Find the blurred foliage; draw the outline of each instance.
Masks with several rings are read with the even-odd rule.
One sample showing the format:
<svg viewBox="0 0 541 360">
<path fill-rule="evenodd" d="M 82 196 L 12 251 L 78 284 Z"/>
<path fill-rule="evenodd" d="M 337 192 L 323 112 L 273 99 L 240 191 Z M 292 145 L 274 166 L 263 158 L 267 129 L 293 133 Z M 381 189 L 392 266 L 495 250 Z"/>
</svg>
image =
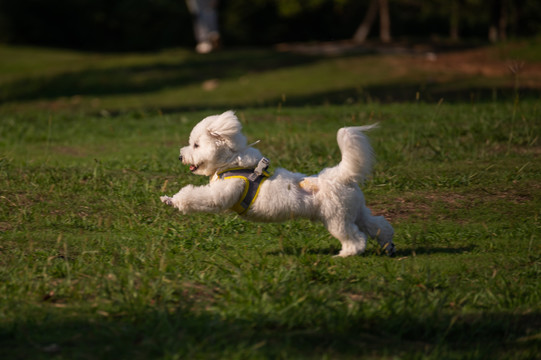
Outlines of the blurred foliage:
<svg viewBox="0 0 541 360">
<path fill-rule="evenodd" d="M 180 46 L 192 46 L 194 42 L 191 18 L 184 0 L 4 0 L 0 0 L 0 42 L 12 44 L 26 44 L 106 51 L 148 50 Z M 249 45 L 264 45 L 292 41 L 321 41 L 351 38 L 361 22 L 371 0 L 222 0 L 219 7 L 222 38 L 226 46 Z M 494 7 L 497 2 L 505 11 L 505 19 L 508 36 L 529 36 L 541 33 L 541 2 L 537 0 L 452 0 L 389 0 L 393 38 L 399 40 L 413 38 L 417 39 L 448 38 L 452 6 L 457 6 L 458 12 L 459 31 L 461 39 L 486 39 Z M 377 26 L 370 35 L 377 38 Z"/>
<path fill-rule="evenodd" d="M 0 0 L 0 41 L 7 43 L 41 45 L 85 49 L 108 50 L 136 50 L 160 48 L 189 43 L 193 39 L 191 19 L 184 1 L 160 0 L 53 0 L 49 1 L 33 0 L 22 0 L 16 1 Z"/>
</svg>

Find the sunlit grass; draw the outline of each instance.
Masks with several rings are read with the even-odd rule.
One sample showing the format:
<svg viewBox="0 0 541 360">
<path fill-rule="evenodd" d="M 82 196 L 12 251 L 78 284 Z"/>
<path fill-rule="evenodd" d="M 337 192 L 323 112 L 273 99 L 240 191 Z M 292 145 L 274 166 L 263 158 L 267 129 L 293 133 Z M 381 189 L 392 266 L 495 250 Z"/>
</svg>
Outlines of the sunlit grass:
<svg viewBox="0 0 541 360">
<path fill-rule="evenodd" d="M 280 52 L 270 49 L 229 49 L 207 56 L 197 55 L 183 49 L 173 49 L 155 53 L 105 54 L 4 46 L 0 47 L 0 113 L 44 111 L 109 115 L 133 111 L 170 112 L 229 108 L 320 105 L 325 104 L 347 104 L 400 101 L 437 103 L 442 97 L 449 102 L 508 101 L 514 98 L 516 91 L 529 98 L 539 96 L 539 87 L 535 85 L 540 74 L 523 75 L 531 62 L 535 61 L 536 43 L 521 42 L 504 47 L 485 48 L 485 55 L 490 61 L 490 71 L 473 71 L 459 60 L 444 60 L 443 64 L 426 60 L 425 55 L 412 49 L 397 55 L 384 55 L 361 53 L 346 54 L 342 56 L 312 56 Z M 513 64 L 520 66 L 513 74 L 508 68 Z M 473 69 L 483 64 L 478 62 Z"/>
<path fill-rule="evenodd" d="M 89 357 L 94 358 L 360 358 L 535 358 L 539 352 L 541 251 L 539 138 L 539 102 L 522 100 L 516 107 L 510 102 L 479 104 L 407 104 L 247 108 L 237 111 L 250 141 L 263 140 L 257 147 L 277 166 L 311 174 L 340 160 L 335 138 L 338 127 L 380 122 L 381 128 L 369 133 L 378 159 L 373 176 L 364 187 L 369 208 L 387 217 L 396 229 L 397 258 L 382 256 L 375 241 L 370 243 L 365 255 L 343 259 L 333 258 L 341 246 L 321 225 L 302 220 L 278 224 L 247 223 L 235 215 L 182 215 L 158 201 L 162 193 L 172 194 L 187 183 L 202 184 L 207 179 L 191 175 L 177 160 L 179 146 L 185 143 L 191 127 L 210 111 L 170 113 L 130 111 L 116 116 L 36 112 L 3 114 L 0 124 L 0 352 L 3 358 Z"/>
</svg>

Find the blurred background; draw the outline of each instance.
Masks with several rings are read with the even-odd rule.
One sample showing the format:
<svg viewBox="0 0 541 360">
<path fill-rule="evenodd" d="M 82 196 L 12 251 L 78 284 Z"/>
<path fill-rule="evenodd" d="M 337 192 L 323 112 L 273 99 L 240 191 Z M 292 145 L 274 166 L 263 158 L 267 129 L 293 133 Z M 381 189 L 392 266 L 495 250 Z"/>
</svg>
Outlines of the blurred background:
<svg viewBox="0 0 541 360">
<path fill-rule="evenodd" d="M 529 97 L 539 98 L 541 91 L 541 0 L 203 0 L 0 0 L 0 113 L 73 110 L 107 115 L 132 110 L 156 110 L 166 112 L 272 106 L 340 105 L 373 102 L 495 101 Z"/>
<path fill-rule="evenodd" d="M 451 41 L 456 42 L 489 41 L 495 42 L 513 38 L 537 35 L 541 30 L 541 2 L 536 0 L 303 0 L 222 0 L 216 3 L 222 43 L 226 46 L 259 46 L 287 42 L 323 41 L 353 39 L 357 33 L 357 40 L 362 41 L 358 33 L 361 24 L 370 24 L 370 12 L 376 4 L 381 14 L 372 18 L 373 26 L 367 37 L 388 41 Z M 191 16 L 185 0 L 0 0 L 0 43 L 48 46 L 74 49 L 100 51 L 137 51 L 189 46 L 195 45 Z"/>
</svg>

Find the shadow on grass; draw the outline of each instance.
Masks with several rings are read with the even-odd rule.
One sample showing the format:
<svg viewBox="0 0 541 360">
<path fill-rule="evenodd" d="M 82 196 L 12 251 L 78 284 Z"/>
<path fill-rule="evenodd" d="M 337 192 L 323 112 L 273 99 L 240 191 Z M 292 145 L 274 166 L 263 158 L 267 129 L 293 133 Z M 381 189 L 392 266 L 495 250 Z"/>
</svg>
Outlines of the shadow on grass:
<svg viewBox="0 0 541 360">
<path fill-rule="evenodd" d="M 294 96 L 289 95 L 285 104 L 282 97 L 272 98 L 251 102 L 236 102 L 231 99 L 223 103 L 215 103 L 202 105 L 162 106 L 155 108 L 149 108 L 145 110 L 158 110 L 162 113 L 166 114 L 190 111 L 213 110 L 218 112 L 232 108 L 238 110 L 248 107 L 261 107 L 276 106 L 276 104 L 301 107 L 311 105 L 317 106 L 330 104 L 339 105 L 373 103 L 416 102 L 417 93 L 419 93 L 419 101 L 426 103 L 436 103 L 442 99 L 447 103 L 479 103 L 501 101 L 513 102 L 518 94 L 512 87 L 463 87 L 456 89 L 445 89 L 445 84 L 436 84 L 430 85 L 397 83 L 383 86 L 375 86 L 360 88 L 352 88 Z M 525 88 L 517 92 L 521 99 L 541 99 L 541 88 Z M 117 115 L 116 111 L 111 111 L 111 115 Z"/>
<path fill-rule="evenodd" d="M 541 325 L 541 313 L 533 312 L 527 314 L 489 313 L 456 316 L 441 314 L 419 316 L 415 314 L 394 314 L 388 318 L 359 316 L 325 322 L 318 319 L 309 318 L 292 324 L 290 319 L 271 319 L 262 314 L 243 318 L 228 316 L 220 317 L 205 312 L 197 314 L 185 309 L 170 311 L 155 308 L 128 315 L 124 312 L 106 317 L 102 315 L 75 316 L 67 311 L 42 318 L 10 323 L 5 321 L 0 324 L 0 354 L 4 359 L 53 357 L 82 358 L 154 358 L 158 357 L 203 358 L 252 358 L 321 358 L 324 354 L 333 357 L 354 357 L 364 355 L 383 357 L 411 354 L 429 355 L 433 358 L 462 358 L 507 358 L 510 354 L 514 358 L 534 358 L 541 348 L 538 332 Z"/>
<path fill-rule="evenodd" d="M 470 252 L 474 250 L 475 246 L 472 245 L 468 246 L 451 248 L 439 247 L 419 247 L 411 248 L 413 247 L 401 248 L 398 244 L 395 257 L 401 257 L 421 255 L 440 254 L 461 254 Z M 317 255 L 327 255 L 332 256 L 338 254 L 341 248 L 339 245 L 332 245 L 327 247 L 321 248 L 295 247 L 285 246 L 281 249 L 267 252 L 266 255 L 283 255 L 300 256 L 304 254 Z M 372 255 L 384 255 L 381 251 L 372 251 L 368 250 L 361 256 Z"/>
<path fill-rule="evenodd" d="M 418 247 L 414 247 L 400 248 L 399 245 L 395 256 L 405 256 L 425 255 L 436 254 L 460 254 L 467 253 L 472 251 L 476 248 L 474 245 L 458 247 L 424 247 L 422 246 Z"/>
<path fill-rule="evenodd" d="M 331 245 L 331 246 L 320 248 L 301 247 L 285 246 L 278 250 L 274 250 L 265 253 L 268 255 L 274 256 L 279 255 L 285 255 L 300 256 L 304 254 L 317 255 L 328 255 L 330 256 L 338 254 L 341 248 L 339 245 L 335 246 Z"/>
<path fill-rule="evenodd" d="M 41 99 L 53 99 L 61 97 L 71 97 L 76 95 L 101 96 L 123 94 L 133 94 L 153 92 L 172 87 L 200 84 L 209 79 L 237 79 L 247 74 L 305 65 L 320 61 L 322 56 L 311 56 L 280 52 L 272 50 L 245 50 L 221 52 L 207 56 L 192 55 L 186 59 L 179 59 L 178 63 L 157 63 L 149 65 L 124 66 L 102 69 L 87 69 L 47 76 L 35 76 L 0 84 L 0 103 Z M 449 102 L 457 101 L 475 102 L 492 101 L 504 99 L 515 99 L 515 89 L 511 86 L 492 87 L 461 83 L 431 83 L 411 80 L 407 82 L 399 82 L 373 86 L 350 88 L 314 93 L 307 89 L 305 94 L 295 96 L 289 95 L 286 104 L 290 106 L 376 102 L 416 101 L 437 102 L 442 98 Z M 239 103 L 231 99 L 225 104 L 214 104 L 215 108 L 242 108 L 248 106 L 266 106 L 283 102 L 282 98 L 269 98 L 262 100 Z M 201 110 L 202 106 L 187 104 L 179 107 L 159 108 L 165 113 L 189 110 Z M 540 97 L 541 88 L 525 88 L 520 90 L 521 97 Z M 213 108 L 206 103 L 204 109 Z"/>
<path fill-rule="evenodd" d="M 428 84 L 400 82 L 377 86 L 359 87 L 293 97 L 288 97 L 287 105 L 301 106 L 306 105 L 319 105 L 327 103 L 336 104 L 359 103 L 379 102 L 383 103 L 420 101 L 427 102 L 438 102 L 441 98 L 448 102 L 481 102 L 507 100 L 514 100 L 517 93 L 515 89 L 511 86 L 489 87 L 461 85 L 456 88 L 452 88 L 452 83 L 443 84 L 439 83 Z M 541 88 L 521 88 L 518 93 L 523 98 L 539 98 L 541 94 Z"/>
<path fill-rule="evenodd" d="M 186 60 L 179 60 L 177 64 L 165 63 L 158 63 L 150 65 L 122 66 L 104 69 L 87 69 L 48 76 L 26 78 L 0 85 L 0 102 L 32 100 L 37 99 L 51 99 L 64 96 L 69 97 L 76 95 L 96 95 L 133 94 L 157 91 L 168 87 L 198 83 L 215 78 L 225 79 L 232 78 L 238 78 L 247 73 L 302 65 L 317 61 L 317 57 L 275 52 L 271 50 L 251 50 L 249 51 L 221 52 L 208 56 L 201 56 L 193 55 Z"/>
</svg>

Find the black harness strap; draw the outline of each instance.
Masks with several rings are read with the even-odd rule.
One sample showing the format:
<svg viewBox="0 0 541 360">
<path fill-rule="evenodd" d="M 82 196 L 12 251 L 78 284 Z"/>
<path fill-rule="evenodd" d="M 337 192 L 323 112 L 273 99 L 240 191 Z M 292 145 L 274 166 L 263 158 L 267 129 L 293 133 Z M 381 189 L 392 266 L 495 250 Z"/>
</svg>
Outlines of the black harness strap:
<svg viewBox="0 0 541 360">
<path fill-rule="evenodd" d="M 245 183 L 244 191 L 240 199 L 231 209 L 235 211 L 239 214 L 244 214 L 255 201 L 258 195 L 261 185 L 270 175 L 266 170 L 268 166 L 269 162 L 266 158 L 263 158 L 256 169 L 246 168 L 229 169 L 217 174 L 220 179 L 237 178 L 243 179 Z"/>
</svg>

